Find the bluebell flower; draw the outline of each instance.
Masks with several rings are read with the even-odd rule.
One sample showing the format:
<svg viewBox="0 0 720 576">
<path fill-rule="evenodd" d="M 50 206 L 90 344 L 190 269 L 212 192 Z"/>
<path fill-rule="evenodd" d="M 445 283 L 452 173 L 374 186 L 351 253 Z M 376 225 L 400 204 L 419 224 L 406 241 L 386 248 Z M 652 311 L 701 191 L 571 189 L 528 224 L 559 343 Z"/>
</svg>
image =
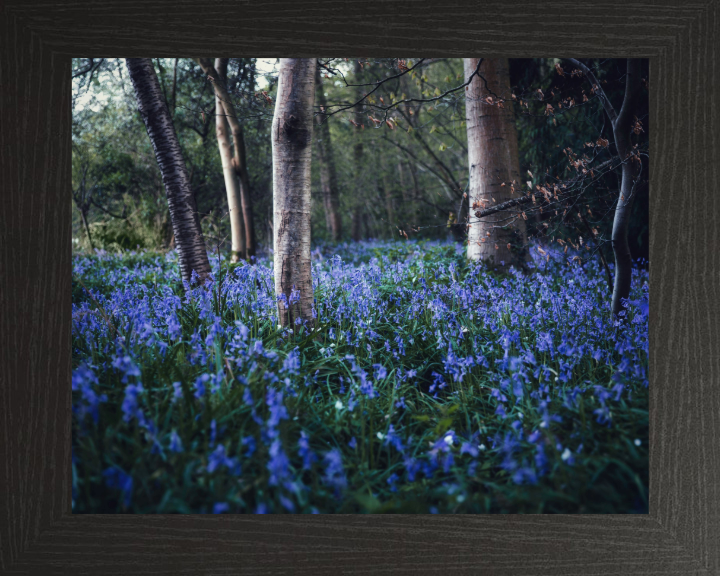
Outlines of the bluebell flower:
<svg viewBox="0 0 720 576">
<path fill-rule="evenodd" d="M 299 450 L 299 454 L 303 461 L 303 470 L 309 470 L 312 464 L 317 458 L 310 448 L 309 443 L 309 437 L 305 431 L 301 431 L 301 436 L 298 442 Z"/>
<path fill-rule="evenodd" d="M 124 504 L 127 508 L 130 505 L 131 501 L 133 486 L 133 481 L 132 477 L 119 468 L 114 466 L 106 469 L 103 473 L 107 487 L 121 490 Z"/>
<path fill-rule="evenodd" d="M 342 456 L 339 449 L 335 448 L 325 453 L 324 457 L 325 471 L 323 476 L 323 480 L 326 484 L 334 489 L 337 497 L 339 493 L 347 487 L 347 482 L 342 463 Z"/>
<path fill-rule="evenodd" d="M 183 392 L 181 382 L 174 382 L 172 385 L 174 390 L 172 399 L 172 403 L 175 403 L 179 398 L 180 400 L 183 396 Z"/>
<path fill-rule="evenodd" d="M 169 449 L 172 452 L 179 453 L 183 452 L 183 448 L 182 441 L 174 428 L 171 433 Z"/>
</svg>

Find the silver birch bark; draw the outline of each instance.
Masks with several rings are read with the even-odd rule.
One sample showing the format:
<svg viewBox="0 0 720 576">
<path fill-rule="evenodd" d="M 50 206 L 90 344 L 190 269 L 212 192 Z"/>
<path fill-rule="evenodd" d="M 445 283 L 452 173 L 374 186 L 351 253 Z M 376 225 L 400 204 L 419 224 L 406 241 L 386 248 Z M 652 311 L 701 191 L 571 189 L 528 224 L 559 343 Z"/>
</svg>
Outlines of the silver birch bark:
<svg viewBox="0 0 720 576">
<path fill-rule="evenodd" d="M 615 257 L 615 279 L 612 300 L 612 312 L 615 317 L 623 310 L 622 301 L 629 298 L 632 278 L 632 258 L 628 241 L 628 232 L 632 208 L 637 192 L 638 179 L 641 171 L 640 157 L 630 158 L 632 152 L 631 131 L 633 117 L 636 112 L 637 100 L 641 83 L 639 59 L 628 59 L 627 65 L 626 87 L 622 108 L 613 126 L 614 137 L 620 157 L 624 159 L 620 192 L 614 216 L 612 234 L 612 244 Z"/>
<path fill-rule="evenodd" d="M 280 58 L 276 103 L 272 126 L 274 266 L 275 290 L 278 300 L 278 314 L 280 323 L 284 326 L 290 325 L 296 330 L 300 321 L 306 321 L 312 329 L 313 291 L 311 273 L 311 232 L 310 228 L 311 210 L 311 146 L 313 130 L 313 108 L 315 93 L 315 76 L 316 60 L 312 58 Z"/>
<path fill-rule="evenodd" d="M 473 210 L 485 205 L 494 205 L 513 198 L 510 182 L 515 181 L 515 195 L 521 194 L 517 137 L 511 106 L 508 59 L 483 59 L 481 72 L 491 91 L 506 100 L 501 107 L 497 105 L 497 97 L 493 97 L 492 105 L 485 99 L 491 95 L 485 88 L 482 79 L 476 76 L 466 89 L 466 116 L 468 141 L 469 183 L 468 199 L 470 210 L 467 257 L 472 260 L 481 260 L 497 267 L 522 266 L 525 258 L 526 228 L 524 220 L 508 212 L 500 212 L 479 221 L 472 216 Z M 466 81 L 477 68 L 478 58 L 465 58 L 464 63 Z"/>
<path fill-rule="evenodd" d="M 167 105 L 163 99 L 159 82 L 150 58 L 127 58 L 126 63 L 133 86 L 139 111 L 144 122 L 158 162 L 166 192 L 182 277 L 186 282 L 191 282 L 193 270 L 196 274 L 203 283 L 211 271 L 195 201 L 190 185 L 190 180 Z"/>
<path fill-rule="evenodd" d="M 628 59 L 625 92 L 621 109 L 618 114 L 591 70 L 576 59 L 568 59 L 572 64 L 581 69 L 592 86 L 594 91 L 600 99 L 612 125 L 614 138 L 619 157 L 623 159 L 620 192 L 614 215 L 612 234 L 612 244 L 615 257 L 615 276 L 612 299 L 612 313 L 616 318 L 623 309 L 623 301 L 629 297 L 632 277 L 632 258 L 628 241 L 628 230 L 632 207 L 637 191 L 642 164 L 639 157 L 633 155 L 631 136 L 633 121 L 636 112 L 641 83 L 640 59 Z"/>
<path fill-rule="evenodd" d="M 256 246 L 252 208 L 249 192 L 249 179 L 247 171 L 245 150 L 243 129 L 238 119 L 236 111 L 226 87 L 226 78 L 218 72 L 211 59 L 205 58 L 197 58 L 196 60 L 211 80 L 216 96 L 220 98 L 225 112 L 225 116 L 230 126 L 233 138 L 234 153 L 233 158 L 233 165 L 237 174 L 245 231 L 246 256 L 249 261 L 256 254 Z M 227 66 L 227 59 L 217 59 L 224 61 L 224 66 Z"/>
<path fill-rule="evenodd" d="M 232 151 L 228 131 L 228 124 L 221 97 L 216 91 L 215 95 L 216 107 L 216 131 L 225 184 L 231 230 L 231 262 L 238 262 L 240 258 L 246 258 L 246 240 L 238 181 L 233 161 Z M 226 78 L 227 65 L 228 59 L 216 58 L 215 67 L 222 81 Z"/>
</svg>

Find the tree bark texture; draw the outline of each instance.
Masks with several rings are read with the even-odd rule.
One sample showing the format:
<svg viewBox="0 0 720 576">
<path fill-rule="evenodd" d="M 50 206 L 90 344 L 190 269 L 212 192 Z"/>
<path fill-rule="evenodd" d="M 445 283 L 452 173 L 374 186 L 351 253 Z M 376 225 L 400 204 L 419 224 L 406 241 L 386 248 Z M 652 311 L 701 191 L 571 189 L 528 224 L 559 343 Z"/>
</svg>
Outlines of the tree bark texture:
<svg viewBox="0 0 720 576">
<path fill-rule="evenodd" d="M 315 96 L 315 78 L 316 60 L 312 58 L 281 58 L 280 62 L 275 110 L 272 124 L 274 265 L 275 291 L 278 298 L 278 313 L 280 322 L 283 326 L 292 325 L 295 329 L 299 320 L 307 322 L 312 328 L 313 289 L 311 275 L 311 190 L 310 186 L 311 170 L 311 146 L 313 130 L 313 107 Z"/>
<path fill-rule="evenodd" d="M 162 96 L 161 89 L 151 61 L 147 58 L 127 58 L 126 62 L 133 86 L 139 110 L 152 144 L 161 173 L 166 192 L 182 277 L 186 282 L 191 282 L 192 272 L 196 272 L 201 282 L 205 280 L 211 271 L 195 201 L 190 185 L 190 181 L 169 110 Z"/>
<path fill-rule="evenodd" d="M 520 189 L 519 159 L 517 137 L 512 110 L 508 63 L 508 59 L 484 59 L 480 72 L 487 81 L 488 89 L 497 96 L 492 96 L 485 88 L 482 78 L 475 76 L 466 91 L 466 113 L 468 144 L 469 174 L 470 181 L 467 201 L 470 209 L 467 255 L 469 259 L 485 261 L 499 267 L 522 266 L 526 257 L 526 227 L 524 221 L 508 212 L 501 212 L 480 220 L 473 216 L 474 210 L 486 203 L 496 204 L 512 198 L 510 182 L 514 180 L 517 195 L 521 194 Z M 464 63 L 466 81 L 477 67 L 478 58 L 465 58 Z M 498 96 L 506 99 L 501 108 L 498 104 Z M 491 104 L 486 98 L 492 97 Z"/>
<path fill-rule="evenodd" d="M 323 203 L 331 236 L 334 241 L 339 241 L 342 235 L 342 223 L 339 208 L 339 190 L 333 150 L 331 140 L 329 124 L 329 118 L 320 117 L 316 139 L 320 160 L 320 174 Z M 326 110 L 327 105 L 321 82 L 320 68 L 316 68 L 316 99 L 319 106 Z"/>
<path fill-rule="evenodd" d="M 237 114 L 227 89 L 226 78 L 220 74 L 209 58 L 197 58 L 196 60 L 211 80 L 216 96 L 220 98 L 225 112 L 225 116 L 231 128 L 234 149 L 233 164 L 238 178 L 240 198 L 244 223 L 246 251 L 246 256 L 249 261 L 256 253 L 256 245 L 252 207 L 249 189 L 249 178 L 247 170 L 243 128 L 238 119 Z M 227 67 L 227 59 L 217 59 L 226 61 L 223 66 Z"/>
<path fill-rule="evenodd" d="M 615 211 L 612 232 L 612 244 L 615 257 L 615 277 L 612 300 L 612 312 L 616 317 L 623 309 L 622 302 L 629 297 L 632 277 L 632 258 L 628 241 L 628 232 L 632 208 L 637 193 L 638 179 L 641 172 L 641 162 L 639 157 L 630 157 L 632 152 L 631 131 L 641 84 L 640 59 L 628 59 L 627 64 L 626 86 L 623 104 L 621 110 L 613 124 L 614 139 L 620 156 L 623 160 L 620 194 Z"/>
<path fill-rule="evenodd" d="M 238 180 L 234 165 L 226 115 L 221 96 L 215 90 L 216 112 L 216 131 L 225 184 L 231 230 L 231 262 L 238 262 L 240 258 L 246 258 L 246 239 Z M 215 63 L 215 68 L 218 72 L 220 81 L 226 81 L 228 58 L 216 58 Z"/>
</svg>

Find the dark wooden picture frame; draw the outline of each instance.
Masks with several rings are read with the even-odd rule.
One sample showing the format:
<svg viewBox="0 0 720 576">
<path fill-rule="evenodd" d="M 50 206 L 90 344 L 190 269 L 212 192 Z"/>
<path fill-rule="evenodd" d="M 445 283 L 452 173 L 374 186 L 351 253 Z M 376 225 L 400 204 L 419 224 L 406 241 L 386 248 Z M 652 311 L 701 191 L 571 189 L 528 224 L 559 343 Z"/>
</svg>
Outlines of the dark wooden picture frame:
<svg viewBox="0 0 720 576">
<path fill-rule="evenodd" d="M 56 2 L 10 0 L 0 4 L 0 331 L 0 568 L 2 574 L 364 574 L 381 572 L 554 575 L 667 574 L 720 574 L 720 239 L 717 153 L 720 149 L 720 44 L 719 0 L 571 3 L 555 0 L 540 3 L 466 2 L 433 3 L 257 2 Z M 70 499 L 71 463 L 70 328 L 71 323 L 70 72 L 71 56 L 170 56 L 197 54 L 350 55 L 427 54 L 526 57 L 531 55 L 650 57 L 651 186 L 650 221 L 651 302 L 650 315 L 651 367 L 650 508 L 649 515 L 507 516 L 72 516 Z"/>
</svg>

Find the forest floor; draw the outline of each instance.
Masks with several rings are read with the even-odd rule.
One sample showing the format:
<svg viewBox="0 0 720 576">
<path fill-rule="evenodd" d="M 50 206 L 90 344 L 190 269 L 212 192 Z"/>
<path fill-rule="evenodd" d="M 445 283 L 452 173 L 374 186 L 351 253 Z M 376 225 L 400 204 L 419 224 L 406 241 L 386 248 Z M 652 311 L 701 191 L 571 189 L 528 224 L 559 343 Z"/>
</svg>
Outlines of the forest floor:
<svg viewBox="0 0 720 576">
<path fill-rule="evenodd" d="M 318 330 L 294 334 L 277 326 L 271 259 L 260 257 L 256 265 L 232 265 L 211 256 L 215 281 L 186 293 L 180 281 L 176 253 L 76 254 L 73 258 L 72 393 L 73 512 L 84 513 L 648 513 L 648 271 L 636 268 L 625 322 L 618 326 L 611 320 L 606 275 L 596 263 L 573 264 L 567 254 L 544 247 L 545 256 L 534 250 L 531 273 L 496 274 L 482 265 L 468 265 L 458 244 L 437 242 L 368 242 L 315 248 L 312 256 Z"/>
</svg>

